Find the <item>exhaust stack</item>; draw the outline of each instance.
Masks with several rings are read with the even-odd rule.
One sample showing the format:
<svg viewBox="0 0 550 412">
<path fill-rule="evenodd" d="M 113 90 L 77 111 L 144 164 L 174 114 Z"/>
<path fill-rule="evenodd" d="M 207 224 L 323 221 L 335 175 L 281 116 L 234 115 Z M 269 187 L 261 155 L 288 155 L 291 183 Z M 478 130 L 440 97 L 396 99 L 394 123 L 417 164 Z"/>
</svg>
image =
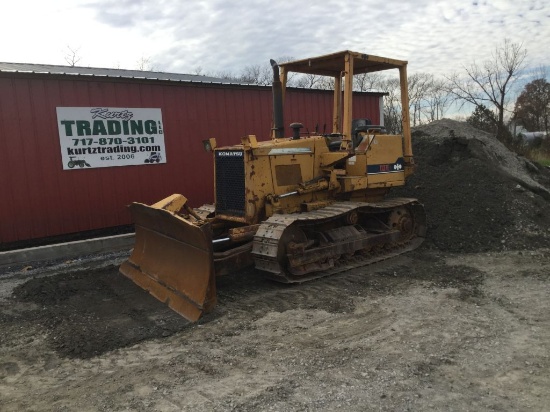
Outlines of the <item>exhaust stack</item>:
<svg viewBox="0 0 550 412">
<path fill-rule="evenodd" d="M 273 81 L 272 85 L 273 101 L 273 138 L 283 138 L 284 136 L 283 106 L 282 93 L 282 83 L 280 79 L 279 72 L 279 67 L 277 63 L 272 59 L 270 61 L 273 71 Z"/>
</svg>

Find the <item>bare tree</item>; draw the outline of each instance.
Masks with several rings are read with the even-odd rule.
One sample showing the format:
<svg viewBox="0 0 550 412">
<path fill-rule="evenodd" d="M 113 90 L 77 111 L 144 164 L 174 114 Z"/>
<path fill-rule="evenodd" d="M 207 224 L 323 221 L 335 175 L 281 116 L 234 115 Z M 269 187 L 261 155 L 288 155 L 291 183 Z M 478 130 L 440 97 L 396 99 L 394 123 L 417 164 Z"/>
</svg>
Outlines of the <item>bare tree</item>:
<svg viewBox="0 0 550 412">
<path fill-rule="evenodd" d="M 484 105 L 492 105 L 496 112 L 497 136 L 505 141 L 508 135 L 504 122 L 504 117 L 510 98 L 510 94 L 517 79 L 523 68 L 523 64 L 527 53 L 522 44 L 512 43 L 509 39 L 505 39 L 503 44 L 495 48 L 490 58 L 480 65 L 474 62 L 469 67 L 465 67 L 466 75 L 465 77 L 455 73 L 448 77 L 450 84 L 450 91 L 456 98 L 464 103 L 469 103 L 477 107 Z"/>
<path fill-rule="evenodd" d="M 81 60 L 81 56 L 79 55 L 80 47 L 76 48 L 73 47 L 67 44 L 64 58 L 67 63 L 72 67 L 76 66 L 77 63 Z"/>
<path fill-rule="evenodd" d="M 198 66 L 193 69 L 191 74 L 199 76 L 213 77 L 221 79 L 233 81 L 238 82 L 241 76 L 235 76 L 231 71 L 227 70 L 220 70 L 216 72 L 205 72 L 202 66 Z"/>
<path fill-rule="evenodd" d="M 382 77 L 380 82 L 377 88 L 382 92 L 386 94 L 384 97 L 384 124 L 389 133 L 399 134 L 402 132 L 401 111 L 402 113 L 400 86 L 400 82 L 398 78 L 394 77 Z"/>
<path fill-rule="evenodd" d="M 335 86 L 335 78 L 330 76 L 320 76 L 319 80 L 316 84 L 314 88 L 316 89 L 327 90 L 333 90 Z"/>
<path fill-rule="evenodd" d="M 429 122 L 441 119 L 444 117 L 445 110 L 449 107 L 452 101 L 452 96 L 449 92 L 448 82 L 446 80 L 438 79 L 434 79 L 430 90 L 425 113 Z"/>
<path fill-rule="evenodd" d="M 262 65 L 257 64 L 255 65 L 250 65 L 245 67 L 242 72 L 240 76 L 240 80 L 249 83 L 261 85 L 271 85 L 273 77 L 273 72 L 270 64 L 266 64 Z"/>
<path fill-rule="evenodd" d="M 234 75 L 232 71 L 228 70 L 219 70 L 219 71 L 211 73 L 212 74 L 205 74 L 208 76 L 214 77 L 226 80 L 233 81 L 239 81 L 240 76 L 238 76 Z"/>
<path fill-rule="evenodd" d="M 531 80 L 546 79 L 548 78 L 548 73 L 547 66 L 539 65 L 538 67 L 531 71 Z"/>
<path fill-rule="evenodd" d="M 247 65 L 243 70 L 240 76 L 241 80 L 245 82 L 250 83 L 256 84 L 259 80 L 261 73 L 261 66 L 259 65 Z"/>
<path fill-rule="evenodd" d="M 411 117 L 412 126 L 441 119 L 452 101 L 452 97 L 448 90 L 447 82 L 443 79 L 439 79 L 428 73 L 416 73 L 408 77 L 409 110 Z M 384 120 L 386 128 L 392 133 L 401 133 L 401 110 L 400 82 L 398 78 L 389 74 L 375 72 L 356 75 L 354 81 L 354 90 L 361 91 L 375 91 L 385 93 L 384 100 Z"/>
<path fill-rule="evenodd" d="M 370 91 L 380 89 L 380 84 L 383 82 L 384 78 L 382 74 L 378 72 L 371 73 L 364 73 L 354 76 L 354 90 L 361 91 L 361 92 L 366 91 Z"/>
<path fill-rule="evenodd" d="M 239 72 L 235 73 L 230 70 L 226 70 L 222 69 L 217 71 L 211 71 L 205 72 L 201 66 L 196 67 L 193 72 L 193 74 L 205 76 L 215 77 L 231 81 L 262 85 L 271 85 L 273 78 L 273 71 L 270 63 L 268 61 L 263 64 L 254 64 L 246 66 Z M 297 76 L 296 73 L 288 73 L 287 82 L 287 86 L 295 86 Z M 283 63 L 294 59 L 290 57 L 284 56 L 276 59 L 277 63 Z"/>
<path fill-rule="evenodd" d="M 422 118 L 421 120 L 424 102 L 428 99 L 428 95 L 432 87 L 433 81 L 433 75 L 426 73 L 417 73 L 408 77 L 408 83 L 409 107 L 412 118 L 412 127 L 422 123 Z"/>
<path fill-rule="evenodd" d="M 136 65 L 136 69 L 142 71 L 153 71 L 156 69 L 155 68 L 151 61 L 150 57 L 142 56 L 137 60 Z"/>
<path fill-rule="evenodd" d="M 321 85 L 322 85 L 322 80 L 323 76 L 311 74 L 302 74 L 296 79 L 295 84 L 298 87 L 306 88 L 311 89 L 318 89 L 323 87 L 317 87 Z"/>
<path fill-rule="evenodd" d="M 287 74 L 287 86 L 290 87 L 300 87 L 299 84 L 301 76 L 299 73 L 294 72 L 290 72 L 288 73 Z"/>
<path fill-rule="evenodd" d="M 408 78 L 408 87 L 410 110 L 413 126 L 424 123 L 425 121 L 430 122 L 442 118 L 445 110 L 451 103 L 452 97 L 448 90 L 448 82 L 445 80 L 437 79 L 433 74 L 425 73 L 416 73 Z"/>
</svg>

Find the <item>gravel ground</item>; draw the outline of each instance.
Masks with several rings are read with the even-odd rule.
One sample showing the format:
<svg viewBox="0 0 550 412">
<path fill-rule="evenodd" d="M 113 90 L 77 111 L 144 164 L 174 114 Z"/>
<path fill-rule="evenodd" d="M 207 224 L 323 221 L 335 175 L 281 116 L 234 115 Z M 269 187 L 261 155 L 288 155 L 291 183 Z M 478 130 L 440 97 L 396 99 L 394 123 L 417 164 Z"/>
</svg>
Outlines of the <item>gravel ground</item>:
<svg viewBox="0 0 550 412">
<path fill-rule="evenodd" d="M 455 410 L 544 411 L 550 404 L 550 209 L 548 172 L 510 153 L 490 137 L 462 123 L 444 120 L 414 129 L 414 146 L 418 169 L 405 189 L 396 190 L 396 195 L 417 197 L 424 203 L 429 220 L 427 240 L 420 249 L 385 262 L 300 285 L 281 285 L 266 280 L 253 269 L 218 279 L 219 306 L 198 323 L 189 324 L 118 273 L 118 266 L 128 255 L 123 253 L 0 273 L 0 410 L 5 411 L 245 411 L 272 410 L 276 411 Z"/>
</svg>

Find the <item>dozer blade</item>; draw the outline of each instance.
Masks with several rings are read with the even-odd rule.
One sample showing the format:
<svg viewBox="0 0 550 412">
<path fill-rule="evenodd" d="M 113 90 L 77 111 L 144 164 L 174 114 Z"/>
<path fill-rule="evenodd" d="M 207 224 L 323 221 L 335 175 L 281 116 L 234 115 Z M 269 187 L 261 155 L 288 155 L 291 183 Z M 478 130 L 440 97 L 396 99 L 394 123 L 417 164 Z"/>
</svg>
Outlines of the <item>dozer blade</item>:
<svg viewBox="0 0 550 412">
<path fill-rule="evenodd" d="M 212 310 L 216 303 L 216 293 L 213 258 L 212 237 L 210 224 L 205 223 L 201 225 L 195 224 L 172 212 L 159 207 L 160 202 L 152 206 L 134 202 L 130 207 L 135 223 L 135 246 L 129 259 L 121 265 L 120 272 L 134 281 L 137 285 L 150 292 L 153 296 L 190 321 L 195 322 L 204 313 Z"/>
</svg>

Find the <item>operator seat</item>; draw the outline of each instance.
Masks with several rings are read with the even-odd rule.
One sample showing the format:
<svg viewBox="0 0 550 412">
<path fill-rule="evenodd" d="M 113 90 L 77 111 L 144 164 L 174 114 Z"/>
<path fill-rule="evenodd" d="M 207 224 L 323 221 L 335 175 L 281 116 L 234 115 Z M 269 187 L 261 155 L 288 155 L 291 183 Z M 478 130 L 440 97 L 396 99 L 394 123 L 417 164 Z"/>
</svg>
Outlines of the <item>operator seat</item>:
<svg viewBox="0 0 550 412">
<path fill-rule="evenodd" d="M 359 133 L 368 131 L 368 126 L 372 125 L 371 119 L 365 118 L 360 119 L 352 119 L 352 139 L 353 147 L 355 148 L 361 143 L 362 137 Z"/>
<path fill-rule="evenodd" d="M 361 142 L 363 138 L 360 132 L 379 133 L 386 133 L 385 127 L 380 125 L 373 125 L 371 120 L 367 118 L 361 118 L 352 120 L 352 140 L 353 148 L 357 148 Z M 336 151 L 340 150 L 342 135 L 340 134 L 332 134 L 327 136 L 328 145 L 330 151 Z"/>
</svg>

